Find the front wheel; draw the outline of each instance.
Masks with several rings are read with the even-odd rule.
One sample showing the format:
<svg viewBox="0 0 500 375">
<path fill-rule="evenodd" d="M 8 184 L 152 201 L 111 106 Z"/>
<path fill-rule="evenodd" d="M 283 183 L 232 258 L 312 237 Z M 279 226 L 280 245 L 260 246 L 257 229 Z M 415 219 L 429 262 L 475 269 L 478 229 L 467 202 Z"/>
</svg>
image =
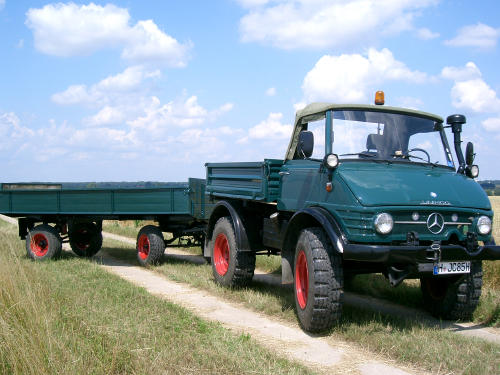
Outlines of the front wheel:
<svg viewBox="0 0 500 375">
<path fill-rule="evenodd" d="M 462 276 L 448 277 L 427 277 L 421 278 L 421 287 L 425 308 L 433 315 L 439 318 L 454 320 L 466 320 L 470 319 L 478 305 L 482 287 L 482 261 L 471 262 L 471 272 Z"/>
<path fill-rule="evenodd" d="M 62 242 L 57 230 L 49 225 L 44 224 L 37 226 L 29 232 L 26 238 L 26 246 L 27 254 L 31 259 L 40 261 L 54 258 L 60 255 L 62 248 Z"/>
<path fill-rule="evenodd" d="M 241 251 L 237 248 L 235 235 L 231 219 L 228 217 L 222 217 L 216 222 L 213 233 L 211 243 L 210 242 L 212 256 L 211 259 L 213 275 L 217 283 L 224 286 L 243 286 L 249 284 L 252 280 L 255 268 L 255 253 L 248 251 Z"/>
<path fill-rule="evenodd" d="M 341 317 L 343 298 L 343 271 L 341 258 L 335 251 L 321 228 L 310 228 L 302 230 L 297 243 L 295 252 L 294 273 L 294 285 L 296 308 L 297 314 L 300 324 L 305 331 L 312 332 L 319 332 L 331 328 Z"/>
</svg>

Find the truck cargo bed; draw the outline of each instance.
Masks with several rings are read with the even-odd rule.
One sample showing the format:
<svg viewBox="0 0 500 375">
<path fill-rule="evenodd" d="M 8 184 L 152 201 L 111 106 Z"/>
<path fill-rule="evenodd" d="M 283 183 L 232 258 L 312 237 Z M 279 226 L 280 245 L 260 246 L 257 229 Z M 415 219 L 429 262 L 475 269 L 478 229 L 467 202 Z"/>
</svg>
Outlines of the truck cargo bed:
<svg viewBox="0 0 500 375">
<path fill-rule="evenodd" d="M 206 191 L 211 197 L 232 198 L 252 200 L 268 202 L 274 202 L 278 199 L 280 192 L 280 178 L 279 173 L 280 169 L 283 164 L 283 160 L 271 159 L 266 159 L 262 162 L 221 163 L 206 163 L 207 175 L 207 182 Z"/>
</svg>

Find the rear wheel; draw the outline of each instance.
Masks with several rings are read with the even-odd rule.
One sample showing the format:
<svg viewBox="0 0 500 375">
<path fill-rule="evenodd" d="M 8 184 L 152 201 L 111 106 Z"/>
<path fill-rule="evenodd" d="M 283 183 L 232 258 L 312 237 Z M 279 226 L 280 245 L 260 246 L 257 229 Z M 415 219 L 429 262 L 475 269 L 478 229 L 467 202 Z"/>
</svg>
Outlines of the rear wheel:
<svg viewBox="0 0 500 375">
<path fill-rule="evenodd" d="M 255 253 L 247 251 L 243 252 L 237 248 L 234 230 L 230 217 L 224 217 L 219 219 L 215 225 L 211 243 L 212 256 L 211 259 L 213 275 L 217 283 L 224 286 L 241 286 L 249 284 L 252 280 L 255 268 Z"/>
<path fill-rule="evenodd" d="M 101 232 L 95 223 L 87 222 L 83 223 L 77 223 L 71 225 L 68 233 L 70 246 L 76 255 L 84 257 L 91 257 L 97 253 L 101 249 L 103 240 Z"/>
<path fill-rule="evenodd" d="M 47 260 L 59 256 L 62 250 L 62 241 L 56 229 L 48 225 L 44 224 L 43 225 L 39 225 L 29 232 L 26 238 L 26 248 L 28 257 L 34 260 Z"/>
<path fill-rule="evenodd" d="M 147 225 L 140 230 L 137 237 L 136 247 L 137 251 L 137 261 L 143 266 L 145 266 L 159 263 L 163 256 L 165 249 L 165 243 L 163 235 L 159 227 L 151 225 Z"/>
<path fill-rule="evenodd" d="M 421 288 L 423 295 L 424 305 L 428 311 L 436 317 L 453 320 L 466 320 L 470 319 L 478 305 L 482 287 L 482 261 L 471 262 L 471 273 L 453 277 L 429 277 L 421 278 Z"/>
<path fill-rule="evenodd" d="M 294 271 L 294 285 L 296 308 L 299 321 L 303 329 L 309 332 L 317 332 L 329 329 L 340 319 L 342 310 L 343 290 L 343 271 L 341 258 L 334 250 L 322 229 L 318 228 L 309 228 L 302 231 L 297 242 L 295 254 Z"/>
</svg>

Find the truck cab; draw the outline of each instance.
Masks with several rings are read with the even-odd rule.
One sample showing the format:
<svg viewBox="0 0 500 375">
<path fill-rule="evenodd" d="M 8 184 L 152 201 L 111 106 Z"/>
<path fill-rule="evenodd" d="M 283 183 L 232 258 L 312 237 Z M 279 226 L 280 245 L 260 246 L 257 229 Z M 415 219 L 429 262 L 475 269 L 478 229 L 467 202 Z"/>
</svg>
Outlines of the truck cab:
<svg viewBox="0 0 500 375">
<path fill-rule="evenodd" d="M 297 112 L 293 131 L 285 157 L 282 161 L 268 160 L 261 164 L 261 179 L 243 177 L 242 163 L 232 172 L 229 163 L 222 165 L 208 165 L 207 188 L 212 198 L 233 209 L 233 214 L 219 208 L 229 216 L 225 226 L 236 228 L 235 239 L 224 242 L 230 272 L 233 246 L 236 253 L 247 254 L 240 264 L 254 264 L 251 254 L 261 254 L 263 249 L 282 256 L 282 283 L 293 283 L 298 318 L 304 330 L 313 332 L 327 329 L 341 317 L 344 279 L 363 273 L 383 273 L 393 287 L 407 278 L 420 279 L 425 306 L 436 316 L 449 319 L 469 319 L 477 306 L 481 292 L 482 260 L 500 258 L 500 248 L 495 245 L 491 234 L 493 213 L 488 197 L 474 178 L 478 175 L 472 144 L 468 144 L 465 157 L 461 148 L 461 131 L 466 118 L 461 115 L 449 116 L 445 124 L 441 117 L 425 112 L 380 105 L 362 105 L 314 103 Z M 233 285 L 217 271 L 217 264 L 224 263 L 217 229 L 214 237 L 209 222 L 207 239 L 213 238 L 205 253 L 211 255 L 216 280 L 224 285 Z M 249 187 L 250 181 L 258 186 L 262 182 L 260 202 L 253 196 L 245 196 L 244 187 Z M 445 131 L 448 127 L 453 134 L 454 158 Z M 265 192 L 275 185 L 279 180 L 278 193 L 269 198 Z M 211 167 L 224 169 L 220 181 Z M 217 214 L 211 225 L 223 215 Z"/>
</svg>

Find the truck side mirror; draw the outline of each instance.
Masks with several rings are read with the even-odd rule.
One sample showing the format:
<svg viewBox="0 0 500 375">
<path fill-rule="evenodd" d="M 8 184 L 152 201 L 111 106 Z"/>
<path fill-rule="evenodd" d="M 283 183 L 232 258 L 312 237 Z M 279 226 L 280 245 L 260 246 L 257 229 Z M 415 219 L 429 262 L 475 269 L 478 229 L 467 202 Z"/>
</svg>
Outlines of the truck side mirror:
<svg viewBox="0 0 500 375">
<path fill-rule="evenodd" d="M 466 164 L 468 165 L 472 165 L 475 157 L 473 144 L 470 142 L 468 142 L 466 148 Z"/>
<path fill-rule="evenodd" d="M 312 156 L 314 145 L 314 137 L 312 132 L 310 131 L 304 130 L 299 133 L 299 137 L 297 149 L 297 153 L 299 157 L 308 158 Z"/>
</svg>

